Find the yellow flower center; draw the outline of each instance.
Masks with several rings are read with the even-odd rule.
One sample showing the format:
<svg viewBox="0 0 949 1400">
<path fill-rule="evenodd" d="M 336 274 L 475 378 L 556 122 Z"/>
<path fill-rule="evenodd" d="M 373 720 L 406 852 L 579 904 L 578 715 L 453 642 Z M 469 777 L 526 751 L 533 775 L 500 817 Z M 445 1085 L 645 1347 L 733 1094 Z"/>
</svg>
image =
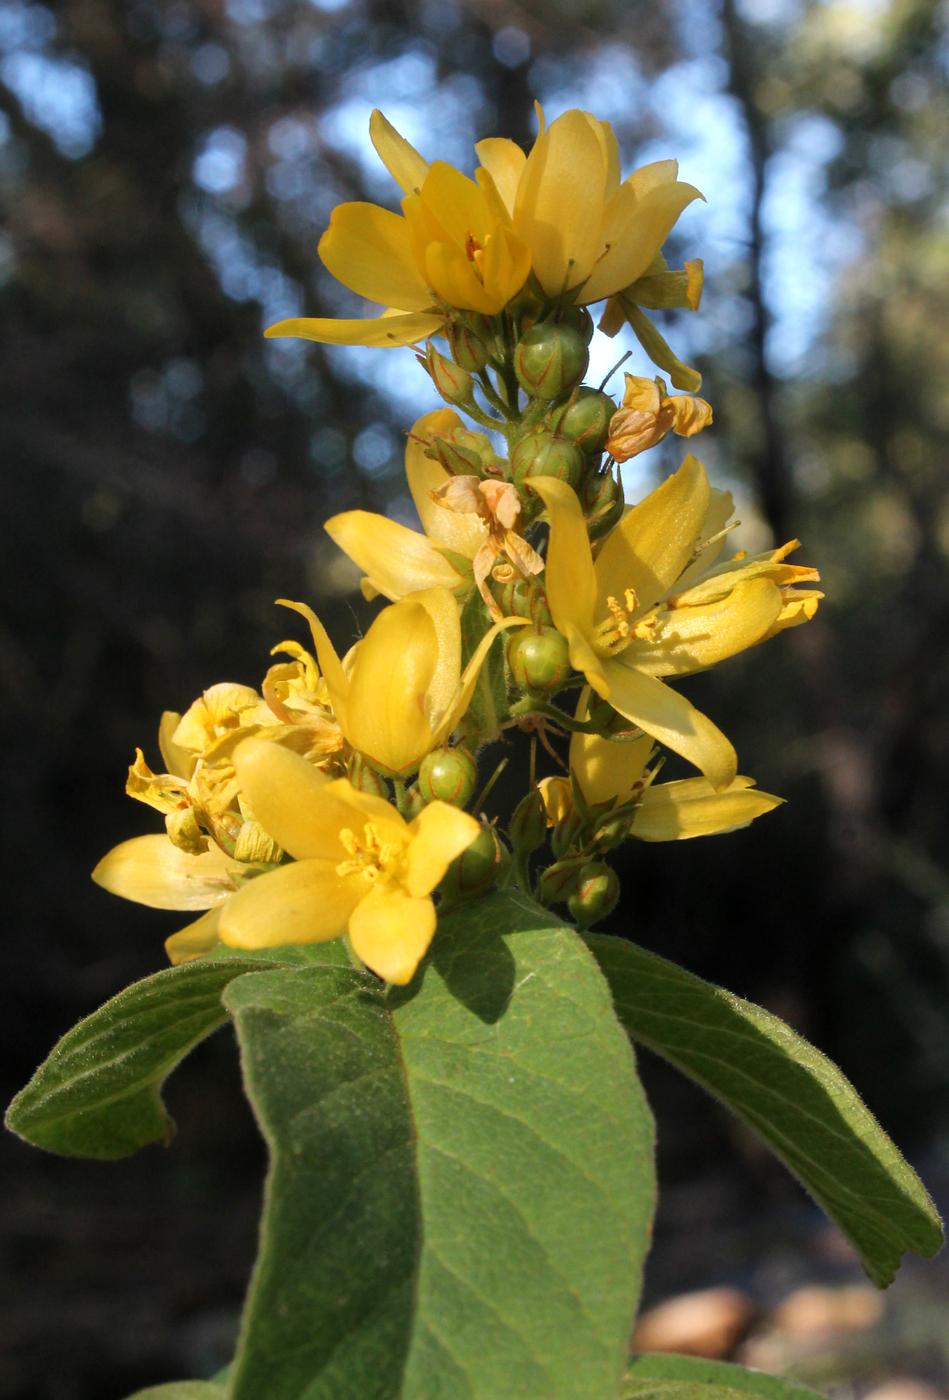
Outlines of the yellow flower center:
<svg viewBox="0 0 949 1400">
<path fill-rule="evenodd" d="M 339 831 L 340 841 L 350 858 L 337 865 L 336 872 L 338 876 L 362 875 L 372 881 L 394 877 L 403 851 L 398 843 L 382 841 L 374 824 L 369 822 L 364 825 L 362 836 L 347 827 Z"/>
<path fill-rule="evenodd" d="M 597 651 L 606 656 L 620 654 L 634 639 L 653 640 L 658 620 L 654 612 L 634 621 L 633 617 L 638 607 L 638 599 L 634 588 L 624 589 L 622 604 L 615 596 L 610 595 L 606 600 L 609 616 L 595 627 L 594 644 Z"/>
</svg>

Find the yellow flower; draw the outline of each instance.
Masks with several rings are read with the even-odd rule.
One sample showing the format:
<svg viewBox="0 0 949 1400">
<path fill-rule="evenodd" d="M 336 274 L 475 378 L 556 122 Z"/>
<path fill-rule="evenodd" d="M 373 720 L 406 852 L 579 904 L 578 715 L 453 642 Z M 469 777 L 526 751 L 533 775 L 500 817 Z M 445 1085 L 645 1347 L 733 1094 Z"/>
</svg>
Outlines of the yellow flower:
<svg viewBox="0 0 949 1400">
<path fill-rule="evenodd" d="M 716 790 L 726 789 L 736 776 L 737 762 L 732 745 L 714 724 L 663 680 L 704 669 L 814 615 L 820 593 L 794 591 L 793 584 L 817 579 L 816 571 L 783 563 L 794 542 L 761 558 L 717 564 L 731 498 L 710 490 L 703 465 L 690 455 L 675 474 L 624 515 L 593 560 L 582 509 L 572 488 L 551 478 L 534 478 L 530 483 L 545 502 L 551 525 L 546 568 L 546 592 L 554 623 L 568 641 L 572 665 L 584 674 L 594 690 L 632 723 L 700 768 Z"/>
<path fill-rule="evenodd" d="M 226 901 L 233 896 L 242 878 L 253 872 L 248 866 L 230 858 L 218 846 L 210 845 L 207 851 L 197 854 L 187 852 L 172 843 L 168 836 L 155 834 L 130 839 L 112 848 L 95 868 L 91 876 L 96 883 L 116 895 L 154 908 L 207 912 L 166 940 L 166 949 L 172 963 L 183 962 L 209 951 L 219 940 L 218 928 L 221 910 Z"/>
<path fill-rule="evenodd" d="M 704 274 L 702 259 L 687 260 L 682 269 L 671 269 L 660 252 L 644 275 L 628 287 L 609 298 L 598 325 L 599 329 L 608 336 L 615 336 L 625 323 L 629 325 L 654 364 L 668 373 L 675 388 L 695 393 L 701 387 L 702 377 L 696 370 L 686 365 L 678 358 L 642 308 L 663 310 L 676 309 L 698 310 L 702 293 Z"/>
<path fill-rule="evenodd" d="M 410 429 L 405 458 L 407 481 L 425 533 L 411 529 L 379 514 L 358 510 L 341 513 L 326 522 L 325 528 L 336 544 L 367 574 L 361 584 L 366 597 L 381 595 L 395 602 L 408 594 L 435 587 L 454 590 L 464 583 L 468 566 L 488 539 L 487 525 L 478 517 L 453 513 L 437 503 L 435 497 L 453 478 L 439 463 L 426 455 L 426 447 L 434 437 L 448 438 L 456 428 L 464 427 L 460 418 L 451 410 L 441 409 L 423 416 Z"/>
<path fill-rule="evenodd" d="M 419 591 L 383 609 L 343 663 L 321 623 L 308 605 L 280 600 L 308 620 L 335 714 L 349 744 L 383 772 L 401 778 L 415 771 L 426 754 L 446 741 L 468 707 L 481 665 L 499 630 L 526 622 L 514 617 L 495 624 L 484 636 L 463 672 L 461 664 L 461 634 L 458 605 L 448 589 L 437 587 Z"/>
<path fill-rule="evenodd" d="M 620 741 L 596 735 L 576 733 L 571 736 L 569 763 L 583 796 L 590 805 L 637 803 L 629 832 L 633 838 L 653 842 L 685 839 L 728 832 L 749 825 L 753 820 L 781 805 L 782 799 L 755 789 L 753 779 L 738 774 L 724 790 L 717 792 L 705 777 L 656 784 L 647 765 L 655 749 L 651 737 Z M 585 698 L 578 713 L 585 713 Z"/>
<path fill-rule="evenodd" d="M 579 304 L 593 303 L 629 287 L 651 269 L 661 247 L 684 208 L 701 194 L 697 189 L 678 180 L 677 161 L 660 161 L 636 170 L 621 181 L 617 140 L 610 125 L 579 109 L 567 111 L 547 126 L 539 106 L 540 132 L 528 156 L 509 139 L 487 139 L 476 145 L 477 154 L 513 221 L 514 234 L 529 247 L 533 271 L 545 293 L 552 298 L 566 297 Z"/>
<path fill-rule="evenodd" d="M 228 946 L 251 949 L 328 940 L 348 933 L 353 950 L 364 963 L 386 981 L 403 985 L 411 979 L 435 932 L 436 912 L 431 896 L 450 864 L 479 834 L 479 822 L 457 808 L 437 801 L 427 806 L 409 825 L 386 800 L 356 791 L 346 779 L 329 780 L 292 752 L 250 739 L 236 749 L 235 759 L 241 785 L 268 834 L 295 857 L 293 862 L 252 880 L 227 902 L 220 917 L 220 938 Z"/>
<path fill-rule="evenodd" d="M 470 179 L 444 161 L 428 164 L 377 110 L 370 121 L 370 134 L 379 157 L 404 192 L 401 216 L 372 204 L 357 201 L 337 206 L 319 245 L 319 255 L 330 272 L 345 286 L 385 308 L 381 316 L 366 320 L 295 318 L 268 328 L 268 337 L 293 336 L 333 343 L 403 346 L 434 334 L 444 323 L 448 309 L 455 307 L 490 315 L 499 312 L 521 288 L 530 271 L 530 252 L 513 230 L 511 219 L 490 178 Z"/>
<path fill-rule="evenodd" d="M 713 416 L 711 407 L 705 400 L 687 395 L 670 396 L 662 378 L 650 379 L 626 373 L 626 385 L 622 405 L 612 417 L 605 449 L 619 462 L 623 462 L 662 441 L 670 430 L 683 437 L 694 436 L 712 423 Z"/>
</svg>

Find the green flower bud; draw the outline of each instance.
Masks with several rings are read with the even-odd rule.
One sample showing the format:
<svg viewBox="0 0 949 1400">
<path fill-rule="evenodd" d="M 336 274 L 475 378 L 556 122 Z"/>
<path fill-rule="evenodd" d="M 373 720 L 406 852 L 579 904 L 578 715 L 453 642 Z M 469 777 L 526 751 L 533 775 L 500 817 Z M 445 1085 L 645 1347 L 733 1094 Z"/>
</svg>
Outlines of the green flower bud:
<svg viewBox="0 0 949 1400">
<path fill-rule="evenodd" d="M 566 820 L 554 827 L 551 833 L 551 848 L 555 857 L 559 860 L 565 857 L 573 845 L 585 845 L 584 838 L 585 817 L 579 812 L 575 810 Z"/>
<path fill-rule="evenodd" d="M 595 840 L 599 849 L 605 852 L 613 849 L 621 844 L 629 836 L 632 817 L 629 807 L 623 810 L 606 812 L 600 819 L 596 826 L 594 834 Z"/>
<path fill-rule="evenodd" d="M 551 425 L 559 435 L 576 443 L 587 456 L 596 456 L 602 452 L 609 433 L 610 420 L 616 411 L 615 402 L 606 394 L 589 386 L 580 385 L 563 408 L 559 410 Z"/>
<path fill-rule="evenodd" d="M 540 848 L 546 839 L 547 831 L 547 816 L 545 806 L 539 791 L 535 786 L 519 803 L 512 816 L 509 830 L 513 847 L 518 852 L 524 855 L 528 855 Z"/>
<path fill-rule="evenodd" d="M 440 887 L 444 899 L 449 902 L 487 892 L 504 874 L 511 859 L 494 826 L 483 824 L 481 830 L 475 839 L 449 867 Z"/>
<path fill-rule="evenodd" d="M 471 752 L 462 745 L 452 747 L 444 747 L 433 750 L 423 759 L 418 776 L 418 786 L 425 803 L 439 800 L 463 808 L 472 799 L 477 779 L 477 765 Z"/>
<path fill-rule="evenodd" d="M 584 483 L 580 499 L 587 519 L 587 528 L 590 539 L 595 541 L 607 534 L 622 517 L 625 501 L 622 484 L 611 473 L 590 475 Z"/>
<path fill-rule="evenodd" d="M 580 871 L 576 886 L 567 899 L 568 912 L 580 928 L 587 928 L 609 915 L 615 907 L 620 893 L 620 884 L 615 872 L 603 862 L 593 861 L 584 865 Z"/>
<path fill-rule="evenodd" d="M 509 304 L 508 309 L 514 323 L 522 334 L 537 322 L 544 310 L 545 304 L 542 298 L 528 283 L 521 290 Z"/>
<path fill-rule="evenodd" d="M 586 307 L 573 305 L 559 307 L 555 316 L 556 322 L 575 330 L 587 345 L 591 342 L 594 331 L 594 320 Z"/>
<path fill-rule="evenodd" d="M 505 616 L 515 616 L 527 618 L 538 627 L 552 626 L 552 619 L 543 588 L 534 578 L 528 579 L 518 575 L 514 580 L 502 586 L 498 594 L 499 604 Z"/>
<path fill-rule="evenodd" d="M 509 639 L 507 645 L 507 657 L 513 679 L 520 688 L 529 692 L 553 691 L 562 685 L 571 671 L 568 645 L 564 637 L 551 626 L 536 631 L 531 628 L 518 628 Z"/>
<path fill-rule="evenodd" d="M 350 760 L 347 770 L 347 776 L 353 787 L 362 792 L 387 799 L 389 795 L 389 790 L 384 780 L 376 770 L 370 765 L 362 755 L 357 753 Z"/>
<path fill-rule="evenodd" d="M 532 397 L 553 400 L 570 391 L 583 377 L 589 363 L 589 352 L 580 334 L 567 325 L 546 321 L 533 326 L 521 338 L 515 350 L 514 363 L 517 379 L 523 389 Z"/>
<path fill-rule="evenodd" d="M 461 369 L 472 372 L 478 372 L 486 366 L 490 358 L 488 346 L 482 338 L 467 324 L 459 321 L 451 324 L 448 329 L 448 339 L 454 361 Z"/>
<path fill-rule="evenodd" d="M 424 355 L 416 356 L 431 376 L 436 389 L 444 400 L 452 405 L 463 406 L 473 403 L 473 382 L 471 374 L 464 368 L 443 356 L 429 342 Z"/>
<path fill-rule="evenodd" d="M 437 461 L 452 475 L 481 475 L 481 458 L 470 449 L 454 442 L 446 437 L 433 436 L 425 450 L 425 455 Z"/>
<path fill-rule="evenodd" d="M 538 885 L 538 896 L 541 903 L 548 906 L 566 901 L 576 887 L 580 871 L 584 862 L 572 857 L 562 861 L 557 861 L 542 872 Z"/>
<path fill-rule="evenodd" d="M 535 476 L 550 476 L 563 481 L 576 488 L 580 481 L 584 465 L 582 452 L 575 444 L 564 438 L 554 436 L 549 430 L 543 427 L 538 427 L 524 435 L 515 446 L 511 456 L 512 477 L 519 485 Z"/>
</svg>

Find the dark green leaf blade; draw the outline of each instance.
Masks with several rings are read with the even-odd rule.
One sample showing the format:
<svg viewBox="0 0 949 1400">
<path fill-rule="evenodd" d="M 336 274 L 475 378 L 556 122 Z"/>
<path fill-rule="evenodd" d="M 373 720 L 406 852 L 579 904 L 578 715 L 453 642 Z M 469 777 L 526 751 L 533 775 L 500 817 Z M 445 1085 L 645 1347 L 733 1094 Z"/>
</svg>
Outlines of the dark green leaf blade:
<svg viewBox="0 0 949 1400">
<path fill-rule="evenodd" d="M 367 1400 L 396 1395 L 412 1324 L 414 1281 L 420 1233 L 411 1123 L 396 1040 L 380 983 L 351 969 L 276 970 L 234 981 L 224 995 L 240 1041 L 246 1088 L 271 1154 L 260 1247 L 231 1378 L 231 1400 L 295 1400 L 350 1396 Z"/>
<path fill-rule="evenodd" d="M 346 959 L 345 950 L 337 943 L 250 953 L 227 949 L 174 968 L 167 968 L 128 987 L 66 1033 L 10 1105 L 5 1119 L 7 1127 L 33 1144 L 58 1153 L 108 1159 L 123 1157 L 154 1141 L 168 1141 L 175 1129 L 160 1096 L 165 1078 L 194 1046 L 224 1023 L 227 1017 L 220 999 L 225 985 L 244 973 L 286 961 Z"/>
<path fill-rule="evenodd" d="M 817 1393 L 794 1382 L 732 1364 L 664 1353 L 653 1353 L 635 1357 L 631 1360 L 621 1400 L 650 1400 L 654 1395 L 659 1400 L 685 1400 L 684 1383 L 695 1390 L 695 1400 L 715 1400 L 719 1396 L 751 1396 L 761 1400 L 823 1400 Z M 663 1392 L 657 1387 L 668 1387 Z"/>
<path fill-rule="evenodd" d="M 434 959 L 418 995 L 393 998 L 416 1126 L 424 1229 L 418 1288 L 419 1315 L 403 1395 L 426 1400 L 521 1396 L 598 1400 L 615 1393 L 625 1365 L 626 1338 L 636 1304 L 654 1204 L 653 1123 L 611 1006 L 609 990 L 576 932 L 522 896 L 510 894 L 483 899 L 445 918 L 437 934 Z"/>
<path fill-rule="evenodd" d="M 892 1281 L 903 1254 L 909 1250 L 931 1258 L 944 1242 L 940 1219 L 921 1182 L 837 1067 L 787 1025 L 763 1009 L 704 981 L 656 955 L 610 935 L 589 935 L 588 942 L 612 988 L 617 1012 L 632 1037 L 675 1064 L 755 1129 L 853 1243 L 871 1280 L 882 1288 Z"/>
<path fill-rule="evenodd" d="M 616 1021 L 606 984 L 577 933 L 517 896 L 497 896 L 462 908 L 440 922 L 431 963 L 411 988 L 385 993 L 374 980 L 356 973 L 285 969 L 236 980 L 224 994 L 241 1042 L 247 1088 L 273 1153 L 261 1247 L 232 1376 L 232 1400 L 377 1400 L 456 1400 L 541 1395 L 554 1400 L 596 1400 L 618 1394 L 653 1206 L 652 1129 L 625 1034 Z"/>
<path fill-rule="evenodd" d="M 136 1392 L 127 1400 L 227 1400 L 227 1392 L 225 1386 L 211 1381 L 181 1381 L 163 1384 Z"/>
</svg>

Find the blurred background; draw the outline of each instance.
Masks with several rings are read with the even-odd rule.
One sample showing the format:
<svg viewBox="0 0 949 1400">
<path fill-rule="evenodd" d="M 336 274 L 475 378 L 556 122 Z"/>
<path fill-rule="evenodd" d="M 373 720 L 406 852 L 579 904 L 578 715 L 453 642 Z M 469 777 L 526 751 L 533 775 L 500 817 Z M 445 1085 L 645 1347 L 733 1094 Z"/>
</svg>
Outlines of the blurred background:
<svg viewBox="0 0 949 1400">
<path fill-rule="evenodd" d="M 315 603 L 341 642 L 370 616 L 321 528 L 329 513 L 360 505 L 409 519 L 400 463 L 410 417 L 435 405 L 430 385 L 409 351 L 336 350 L 260 337 L 267 323 L 294 314 L 361 314 L 316 259 L 316 243 L 336 202 L 365 197 L 396 206 L 395 191 L 367 141 L 375 104 L 427 155 L 473 168 L 472 141 L 492 133 L 531 143 L 536 98 L 550 115 L 579 104 L 614 123 L 628 168 L 670 154 L 709 198 L 682 217 L 669 252 L 706 259 L 706 295 L 698 317 L 679 313 L 666 330 L 678 353 L 701 368 L 717 420 L 699 449 L 717 482 L 734 489 L 746 547 L 803 538 L 799 561 L 820 564 L 828 598 L 817 621 L 688 684 L 688 693 L 735 738 L 743 768 L 789 804 L 744 834 L 629 851 L 615 929 L 776 1010 L 838 1060 L 944 1202 L 949 1198 L 949 880 L 945 867 L 949 757 L 949 515 L 944 448 L 949 424 L 946 11 L 933 0 L 483 0 L 64 0 L 0 2 L 0 434 L 5 472 L 2 620 L 7 971 L 3 1015 L 5 1098 L 21 1085 L 58 1035 L 129 981 L 157 969 L 176 919 L 116 900 L 92 886 L 88 870 L 115 841 L 156 828 L 150 812 L 122 795 L 135 744 L 155 763 L 157 718 L 222 679 L 258 684 L 272 647 L 292 629 L 271 602 L 284 595 Z M 264 1155 L 240 1089 L 228 1032 L 202 1047 L 168 1086 L 179 1139 L 117 1166 L 60 1161 L 7 1139 L 0 1160 L 0 1246 L 7 1261 L 1 1400 L 117 1400 L 139 1385 L 210 1373 L 227 1359 L 253 1251 Z M 947 1265 L 907 1266 L 885 1300 L 863 1290 L 855 1263 L 788 1176 L 697 1090 L 642 1056 L 658 1121 L 663 1195 L 646 1301 L 712 1287 L 735 1306 L 715 1353 L 798 1374 L 841 1400 L 857 1400 L 905 1377 L 947 1394 Z M 670 445 L 628 465 L 627 494 L 635 499 L 682 454 Z M 602 352 L 605 368 L 629 345 L 621 337 Z M 627 369 L 652 372 L 638 348 Z"/>
</svg>

